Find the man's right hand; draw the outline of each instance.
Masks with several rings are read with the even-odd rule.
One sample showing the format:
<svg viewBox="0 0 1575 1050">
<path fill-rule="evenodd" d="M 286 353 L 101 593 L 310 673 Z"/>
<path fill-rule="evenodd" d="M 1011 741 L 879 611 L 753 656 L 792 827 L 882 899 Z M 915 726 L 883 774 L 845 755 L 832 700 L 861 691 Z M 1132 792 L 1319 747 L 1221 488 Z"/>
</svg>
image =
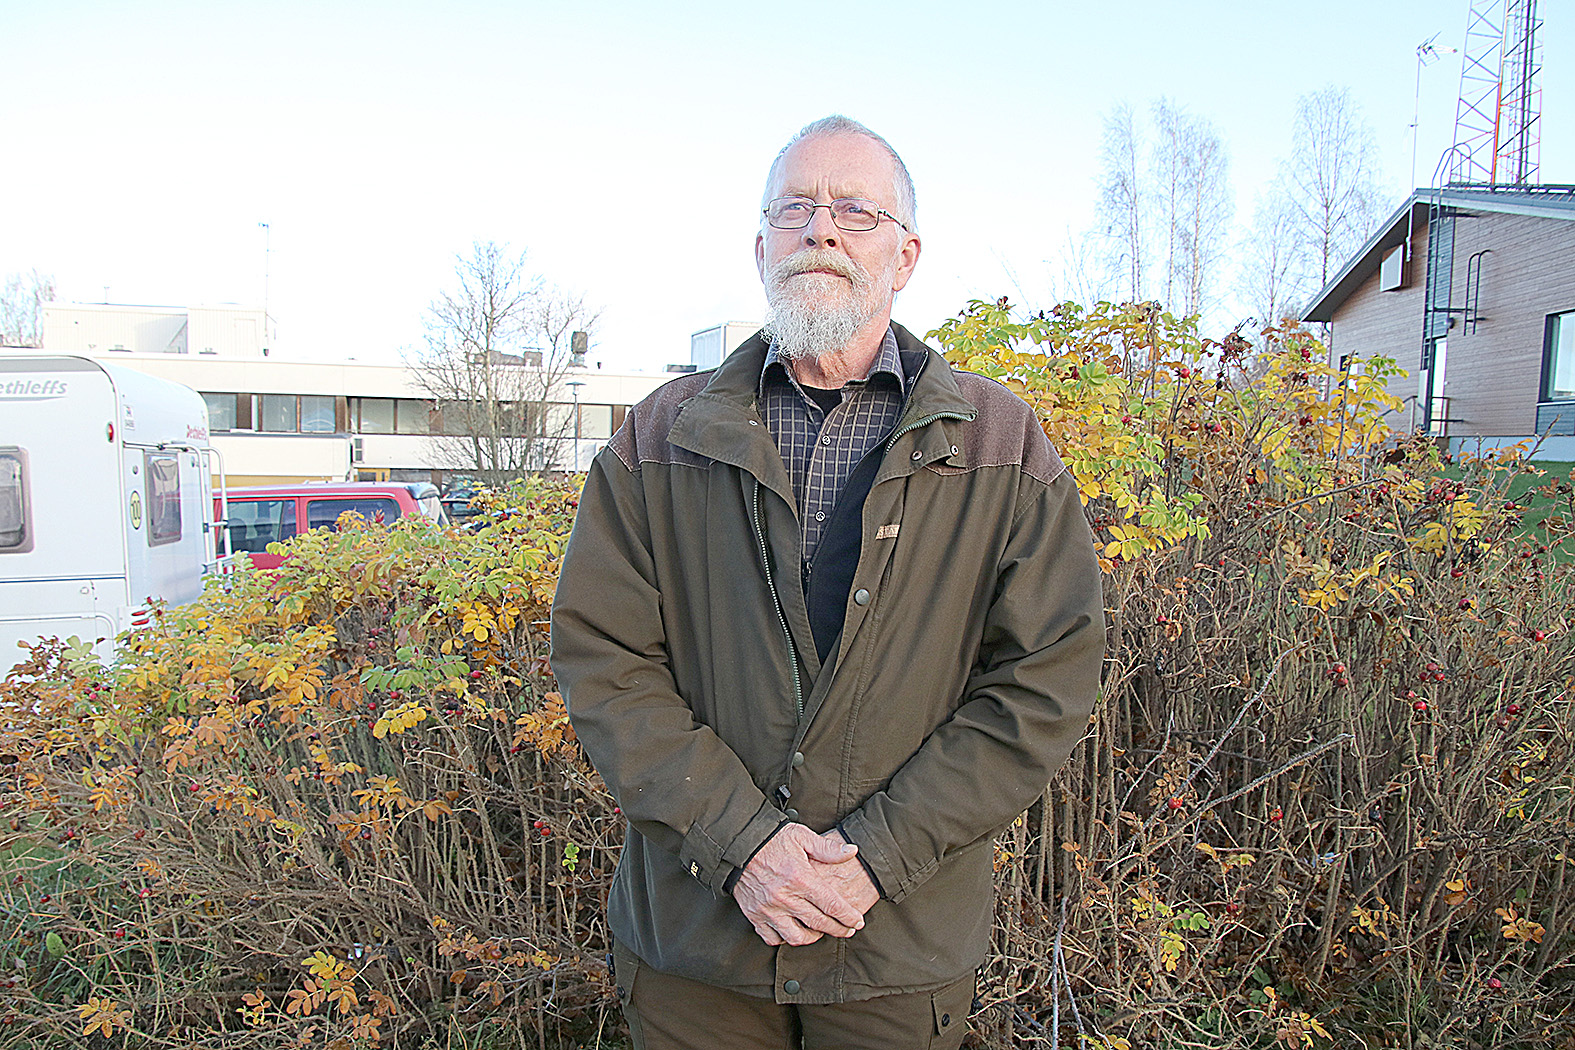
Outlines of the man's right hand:
<svg viewBox="0 0 1575 1050">
<path fill-rule="evenodd" d="M 819 835 L 805 825 L 787 823 L 768 840 L 742 870 L 732 893 L 757 933 L 767 945 L 806 945 L 826 934 L 848 938 L 864 926 L 863 910 L 850 903 L 839 890 L 839 881 L 816 870 L 818 865 L 858 864 L 856 846 Z"/>
</svg>

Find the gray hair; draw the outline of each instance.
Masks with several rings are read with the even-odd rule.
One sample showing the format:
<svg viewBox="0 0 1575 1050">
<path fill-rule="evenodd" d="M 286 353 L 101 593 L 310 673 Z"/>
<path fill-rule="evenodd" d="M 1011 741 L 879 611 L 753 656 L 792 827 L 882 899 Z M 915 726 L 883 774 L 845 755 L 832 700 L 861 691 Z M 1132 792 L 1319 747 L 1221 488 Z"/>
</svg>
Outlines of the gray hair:
<svg viewBox="0 0 1575 1050">
<path fill-rule="evenodd" d="M 892 204 L 892 212 L 912 232 L 917 233 L 916 214 L 916 199 L 912 179 L 902 159 L 884 138 L 859 122 L 839 114 L 834 114 L 815 121 L 801 128 L 779 152 L 771 165 L 762 199 L 762 210 L 769 202 L 772 185 L 783 158 L 794 145 L 806 139 L 822 135 L 841 134 L 859 135 L 872 140 L 884 149 L 893 161 L 895 175 L 893 185 L 895 199 Z"/>
</svg>

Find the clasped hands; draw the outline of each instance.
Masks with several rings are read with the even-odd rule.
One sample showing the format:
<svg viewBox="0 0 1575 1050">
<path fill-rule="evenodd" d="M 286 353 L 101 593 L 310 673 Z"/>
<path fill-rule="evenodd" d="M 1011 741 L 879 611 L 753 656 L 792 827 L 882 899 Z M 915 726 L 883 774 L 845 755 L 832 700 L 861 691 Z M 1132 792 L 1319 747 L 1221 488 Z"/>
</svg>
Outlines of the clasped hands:
<svg viewBox="0 0 1575 1050">
<path fill-rule="evenodd" d="M 863 916 L 878 898 L 878 892 L 857 856 L 857 847 L 845 841 L 836 829 L 822 835 L 801 824 L 791 823 L 778 830 L 744 867 L 733 889 L 734 898 L 766 945 L 807 945 L 826 935 L 848 938 L 864 927 Z"/>
</svg>

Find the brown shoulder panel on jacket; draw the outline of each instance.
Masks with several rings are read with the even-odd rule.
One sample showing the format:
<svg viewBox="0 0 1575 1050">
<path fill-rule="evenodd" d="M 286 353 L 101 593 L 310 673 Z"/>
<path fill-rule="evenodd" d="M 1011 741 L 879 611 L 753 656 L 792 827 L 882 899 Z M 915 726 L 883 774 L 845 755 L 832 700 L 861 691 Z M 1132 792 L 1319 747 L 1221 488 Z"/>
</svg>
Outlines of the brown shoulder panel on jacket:
<svg viewBox="0 0 1575 1050">
<path fill-rule="evenodd" d="M 609 447 L 629 471 L 636 472 L 641 464 L 648 462 L 670 463 L 679 462 L 697 465 L 707 462 L 698 456 L 670 445 L 667 436 L 679 412 L 688 400 L 703 390 L 713 376 L 713 370 L 688 374 L 665 383 L 628 411 L 624 421 L 609 443 Z"/>
<path fill-rule="evenodd" d="M 993 466 L 1019 465 L 1026 474 L 1046 484 L 1055 479 L 1066 468 L 1029 405 L 998 381 L 972 373 L 953 369 L 953 373 L 963 396 L 977 407 L 977 416 L 966 428 L 965 469 Z"/>
</svg>

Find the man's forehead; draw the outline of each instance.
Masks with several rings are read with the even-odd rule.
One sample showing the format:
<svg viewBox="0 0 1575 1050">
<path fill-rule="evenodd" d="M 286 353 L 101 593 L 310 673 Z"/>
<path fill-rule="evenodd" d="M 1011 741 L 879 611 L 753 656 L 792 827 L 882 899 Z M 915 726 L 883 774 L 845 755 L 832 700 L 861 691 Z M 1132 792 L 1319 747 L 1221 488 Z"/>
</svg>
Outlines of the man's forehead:
<svg viewBox="0 0 1575 1050">
<path fill-rule="evenodd" d="M 878 193 L 883 195 L 890 190 L 896 172 L 889 153 L 875 141 L 862 135 L 844 134 L 827 134 L 804 139 L 794 143 L 782 157 L 774 177 L 778 191 L 789 193 L 814 190 L 822 181 L 829 180 L 834 188 L 860 194 Z"/>
</svg>

